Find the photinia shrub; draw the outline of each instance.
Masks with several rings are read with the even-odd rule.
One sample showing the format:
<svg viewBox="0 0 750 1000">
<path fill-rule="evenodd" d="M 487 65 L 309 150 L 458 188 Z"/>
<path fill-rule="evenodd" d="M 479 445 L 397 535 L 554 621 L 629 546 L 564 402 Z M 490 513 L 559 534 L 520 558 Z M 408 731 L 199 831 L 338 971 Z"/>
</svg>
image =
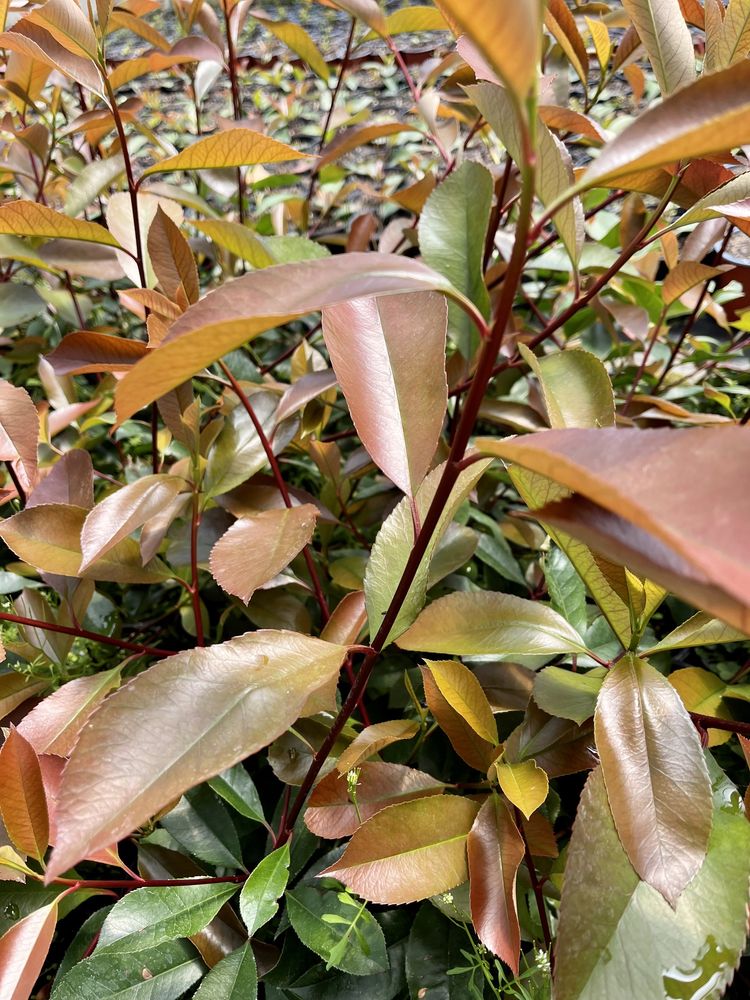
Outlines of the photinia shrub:
<svg viewBox="0 0 750 1000">
<path fill-rule="evenodd" d="M 742 796 L 750 757 L 750 453 L 746 277 L 750 263 L 750 9 L 744 0 L 623 0 L 622 4 L 529 0 L 436 0 L 434 5 L 337 0 L 260 9 L 247 1 L 0 2 L 3 108 L 0 124 L 0 463 L 4 664 L 0 673 L 0 1000 L 179 1000 L 429 999 L 651 1000 L 746 996 L 750 831 Z"/>
</svg>

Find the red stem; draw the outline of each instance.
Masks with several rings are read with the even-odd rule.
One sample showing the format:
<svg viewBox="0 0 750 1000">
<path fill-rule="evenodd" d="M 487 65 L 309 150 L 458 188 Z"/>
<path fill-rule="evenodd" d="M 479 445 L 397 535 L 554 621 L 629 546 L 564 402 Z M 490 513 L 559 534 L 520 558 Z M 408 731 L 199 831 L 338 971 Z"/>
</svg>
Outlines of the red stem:
<svg viewBox="0 0 750 1000">
<path fill-rule="evenodd" d="M 87 630 L 34 619 L 5 612 L 0 612 L 0 620 L 7 621 L 62 634 L 70 635 L 137 653 L 162 658 L 176 655 L 174 650 L 166 650 L 130 642 Z"/>
</svg>

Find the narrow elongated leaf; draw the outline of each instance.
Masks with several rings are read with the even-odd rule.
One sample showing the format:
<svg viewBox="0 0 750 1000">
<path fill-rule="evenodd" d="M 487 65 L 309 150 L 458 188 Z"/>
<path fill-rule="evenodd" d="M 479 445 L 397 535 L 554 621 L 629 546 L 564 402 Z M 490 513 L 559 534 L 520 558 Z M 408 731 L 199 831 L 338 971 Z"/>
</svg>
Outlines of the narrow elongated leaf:
<svg viewBox="0 0 750 1000">
<path fill-rule="evenodd" d="M 447 405 L 447 383 L 444 364 L 447 315 L 445 300 L 434 291 L 354 300 L 323 308 L 323 332 L 333 367 L 362 442 L 377 464 L 402 491 L 413 496 L 427 473 L 437 446 Z"/>
<path fill-rule="evenodd" d="M 37 479 L 37 449 L 39 430 L 39 416 L 31 398 L 23 388 L 17 387 L 4 380 L 0 380 L 0 460 L 8 461 L 12 463 L 23 487 L 29 492 L 35 487 Z"/>
<path fill-rule="evenodd" d="M 461 298 L 447 280 L 419 262 L 395 254 L 347 253 L 332 261 L 328 258 L 266 268 L 233 281 L 212 292 L 190 308 L 171 328 L 163 343 L 140 362 L 136 369 L 122 380 L 117 391 L 118 418 L 122 421 L 146 404 L 163 395 L 223 355 L 263 332 L 301 315 L 356 298 L 420 291 L 435 290 Z"/>
<path fill-rule="evenodd" d="M 494 767 L 501 788 L 506 797 L 522 812 L 527 819 L 545 802 L 549 789 L 548 777 L 542 768 L 538 767 L 535 761 L 531 759 L 521 762 L 508 762 L 501 760 L 495 762 Z"/>
<path fill-rule="evenodd" d="M 181 152 L 156 163 L 145 171 L 143 175 L 181 170 L 192 170 L 215 169 L 267 163 L 272 163 L 309 158 L 309 154 L 304 153 L 261 133 L 244 128 L 222 130 L 216 134 L 194 142 Z"/>
<path fill-rule="evenodd" d="M 665 96 L 693 81 L 696 75 L 693 43 L 678 0 L 623 0 L 623 4 L 646 49 L 662 93 Z"/>
<path fill-rule="evenodd" d="M 750 2 L 746 0 L 729 0 L 726 11 L 718 37 L 715 53 L 715 64 L 710 68 L 721 69 L 730 66 L 746 57 L 750 49 Z"/>
<path fill-rule="evenodd" d="M 702 865 L 711 828 L 710 783 L 697 733 L 677 693 L 663 676 L 644 661 L 628 654 L 609 673 L 600 692 L 595 717 L 595 736 L 610 805 L 619 837 L 635 871 L 673 905 Z"/>
<path fill-rule="evenodd" d="M 330 74 L 328 66 L 320 50 L 308 33 L 300 24 L 287 20 L 275 20 L 262 14 L 261 11 L 252 11 L 253 17 L 261 23 L 263 27 L 304 60 L 317 76 L 326 82 Z"/>
<path fill-rule="evenodd" d="M 129 535 L 167 507 L 185 487 L 184 481 L 176 476 L 159 474 L 143 477 L 123 487 L 95 506 L 87 516 L 81 532 L 81 548 L 83 556 L 79 572 L 84 571 Z"/>
<path fill-rule="evenodd" d="M 280 573 L 312 538 L 318 509 L 309 503 L 296 507 L 263 511 L 254 516 L 241 518 L 232 525 L 212 548 L 210 556 L 210 567 L 213 577 L 225 591 L 238 597 L 247 604 L 256 589 Z M 250 551 L 253 555 L 252 560 L 247 559 Z"/>
<path fill-rule="evenodd" d="M 19 557 L 42 572 L 74 577 L 80 575 L 86 578 L 125 583 L 149 583 L 163 580 L 168 575 L 164 566 L 155 560 L 142 567 L 138 544 L 133 539 L 124 539 L 81 572 L 82 553 L 80 543 L 81 532 L 88 513 L 85 509 L 68 504 L 50 503 L 27 508 L 0 523 L 0 536 Z"/>
<path fill-rule="evenodd" d="M 489 316 L 490 304 L 483 272 L 483 255 L 493 196 L 493 184 L 491 174 L 481 165 L 467 160 L 433 191 L 425 203 L 419 222 L 419 243 L 423 261 L 448 279 L 475 304 L 485 318 Z M 449 332 L 466 359 L 472 359 L 479 341 L 479 332 L 469 316 L 456 303 L 450 302 L 448 308 Z"/>
<path fill-rule="evenodd" d="M 467 841 L 472 921 L 481 942 L 491 951 L 502 959 L 516 975 L 519 969 L 520 933 L 516 902 L 516 874 L 525 852 L 523 840 L 505 804 L 499 796 L 493 795 L 482 806 L 474 822 Z"/>
<path fill-rule="evenodd" d="M 16 21 L 11 30 L 0 33 L 0 47 L 12 51 L 33 62 L 40 63 L 58 70 L 103 98 L 105 91 L 101 75 L 95 62 L 87 56 L 78 55 L 55 38 L 52 33 L 34 22 L 27 16 Z"/>
<path fill-rule="evenodd" d="M 438 6 L 455 25 L 465 32 L 493 69 L 499 74 L 507 88 L 513 92 L 517 101 L 523 102 L 536 84 L 541 48 L 542 23 L 541 18 L 541 5 L 535 0 L 497 3 L 492 0 L 477 0 L 469 5 L 461 0 L 439 0 Z"/>
<path fill-rule="evenodd" d="M 285 731 L 301 715 L 332 708 L 336 679 L 346 648 L 292 633 L 260 630 L 214 646 L 180 653 L 140 674 L 103 703 L 81 735 L 65 771 L 59 800 L 57 845 L 47 870 L 54 875 L 67 869 L 80 858 L 123 837 L 181 793 L 262 748 Z"/>
<path fill-rule="evenodd" d="M 287 843 L 272 852 L 260 862 L 252 872 L 243 886 L 239 902 L 240 912 L 250 937 L 271 920 L 278 910 L 278 901 L 285 891 L 289 877 L 290 849 Z"/>
<path fill-rule="evenodd" d="M 606 145 L 597 159 L 586 171 L 578 188 L 610 182 L 629 173 L 674 163 L 684 157 L 693 159 L 727 150 L 750 141 L 750 131 L 748 86 L 750 81 L 750 65 L 744 60 L 727 69 L 704 77 L 685 87 L 642 115 L 632 124 Z M 671 38 L 671 29 L 665 34 Z"/>
<path fill-rule="evenodd" d="M 344 774 L 381 750 L 395 742 L 410 739 L 419 732 L 419 725 L 415 721 L 394 719 L 366 727 L 353 741 L 340 756 L 335 764 L 340 774 Z"/>
<path fill-rule="evenodd" d="M 257 996 L 258 974 L 252 946 L 247 942 L 224 958 L 203 978 L 194 1000 L 256 1000 Z"/>
<path fill-rule="evenodd" d="M 551 431 L 514 440 L 480 439 L 475 443 L 483 450 L 518 463 L 586 496 L 552 503 L 538 512 L 541 520 L 583 540 L 613 562 L 628 565 L 743 632 L 750 630 L 750 538 L 732 527 L 744 518 L 747 510 L 746 469 L 750 454 L 750 435 L 741 427 L 646 431 L 619 429 Z M 676 487 L 684 481 L 685 468 L 699 469 L 688 494 Z M 722 518 L 707 519 L 703 513 L 721 502 Z"/>
<path fill-rule="evenodd" d="M 690 618 L 645 652 L 644 656 L 657 652 L 674 649 L 733 642 L 746 640 L 748 635 L 712 617 L 704 612 L 700 612 Z"/>
<path fill-rule="evenodd" d="M 385 138 L 405 132 L 415 132 L 419 133 L 419 129 L 411 125 L 394 122 L 384 122 L 384 123 L 346 129 L 339 131 L 331 142 L 324 149 L 314 168 L 319 171 L 328 164 L 335 161 L 348 152 L 381 138 Z"/>
<path fill-rule="evenodd" d="M 429 666 L 422 667 L 423 685 L 426 703 L 435 721 L 447 736 L 455 752 L 470 766 L 484 775 L 499 752 L 496 736 L 493 740 L 488 740 L 478 734 L 462 713 L 452 706 L 442 693 L 435 681 Z"/>
<path fill-rule="evenodd" d="M 57 375 L 79 374 L 91 372 L 126 371 L 147 353 L 147 346 L 143 341 L 131 340 L 109 335 L 86 331 L 74 331 L 65 336 L 57 347 L 45 357 Z"/>
<path fill-rule="evenodd" d="M 265 820 L 262 804 L 256 788 L 250 776 L 242 764 L 238 764 L 209 780 L 209 784 L 212 790 L 223 799 L 236 811 L 247 818 L 265 824 Z"/>
<path fill-rule="evenodd" d="M 550 424 L 554 428 L 615 426 L 614 396 L 610 379 L 601 361 L 589 352 L 575 349 L 557 352 L 542 358 L 537 358 L 523 345 L 519 345 L 523 358 L 536 374 L 542 390 Z"/>
<path fill-rule="evenodd" d="M 539 603 L 509 595 L 488 592 L 466 593 L 456 592 L 436 600 L 420 614 L 413 626 L 398 638 L 397 643 L 403 649 L 458 655 L 485 654 L 509 654 L 524 655 L 581 652 L 586 648 L 575 631 L 559 614 Z"/>
<path fill-rule="evenodd" d="M 118 242 L 108 230 L 97 224 L 71 218 L 44 205 L 29 201 L 19 200 L 3 203 L 0 207 L 0 233 L 18 236 L 38 237 L 50 239 L 60 238 L 90 242 L 118 247 Z"/>
<path fill-rule="evenodd" d="M 477 804 L 469 799 L 452 796 L 439 796 L 393 805 L 379 812 L 364 824 L 353 836 L 340 859 L 320 874 L 334 876 L 363 898 L 373 902 L 395 904 L 411 902 L 450 890 L 467 879 L 466 840 L 479 808 Z"/>
<path fill-rule="evenodd" d="M 545 13 L 545 24 L 560 45 L 582 83 L 585 90 L 587 86 L 588 70 L 589 66 L 587 50 L 576 24 L 575 19 L 564 0 L 547 0 L 547 5 Z"/>
<path fill-rule="evenodd" d="M 63 978 L 53 992 L 54 1000 L 80 1000 L 88 996 L 103 1000 L 152 1000 L 157 997 L 161 1000 L 178 1000 L 199 980 L 205 971 L 205 967 L 193 946 L 186 941 L 177 940 L 164 943 L 155 948 L 136 952 L 116 955 L 106 952 L 92 955 L 89 959 L 74 966 Z"/>
<path fill-rule="evenodd" d="M 6 829 L 13 843 L 18 850 L 41 861 L 44 857 L 49 841 L 49 821 L 45 791 L 37 755 L 28 741 L 16 729 L 12 729 L 0 750 L 0 813 Z"/>
<path fill-rule="evenodd" d="M 210 922 L 222 907 L 238 890 L 238 885 L 231 883 L 199 885 L 146 887 L 127 893 L 110 911 L 101 929 L 95 953 L 99 955 L 105 952 L 118 954 L 137 953 L 145 949 L 151 949 L 180 937 L 190 937 L 196 934 Z"/>
<path fill-rule="evenodd" d="M 367 820 L 385 807 L 409 800 L 443 793 L 445 784 L 422 771 L 399 764 L 367 761 L 360 765 L 356 789 L 356 807 L 352 799 L 346 774 L 336 770 L 327 775 L 315 787 L 304 815 L 305 824 L 309 830 L 319 836 L 334 839 L 351 835 Z"/>
<path fill-rule="evenodd" d="M 198 274 L 193 254 L 187 241 L 173 221 L 160 207 L 148 232 L 147 246 L 150 259 L 160 285 L 165 295 L 174 301 L 180 301 L 185 306 L 198 300 L 200 293 Z"/>
<path fill-rule="evenodd" d="M 0 939 L 0 995 L 5 1000 L 27 1000 L 41 971 L 54 935 L 58 909 L 57 900 L 37 909 L 12 925 Z"/>
<path fill-rule="evenodd" d="M 672 909 L 652 887 L 639 880 L 622 848 L 608 806 L 605 786 L 599 770 L 589 778 L 579 805 L 566 864 L 555 962 L 555 997 L 560 1000 L 631 1000 L 636 997 L 721 995 L 732 978 L 745 942 L 750 866 L 750 824 L 731 807 L 715 807 L 706 861 Z"/>
<path fill-rule="evenodd" d="M 120 683 L 121 666 L 111 670 L 72 680 L 44 699 L 21 720 L 17 730 L 31 745 L 38 754 L 53 754 L 64 757 L 69 755 L 81 730 L 104 697 Z"/>
<path fill-rule="evenodd" d="M 394 510 L 385 521 L 375 540 L 365 576 L 364 588 L 371 639 L 377 634 L 401 578 L 414 543 L 414 521 L 410 501 L 406 498 Z M 412 623 L 424 605 L 429 579 L 430 564 L 440 542 L 460 507 L 488 467 L 488 463 L 481 461 L 472 464 L 460 473 L 442 512 L 425 554 L 388 637 L 391 642 Z M 445 468 L 442 464 L 428 475 L 415 497 L 415 505 L 421 523 L 427 515 Z"/>
</svg>

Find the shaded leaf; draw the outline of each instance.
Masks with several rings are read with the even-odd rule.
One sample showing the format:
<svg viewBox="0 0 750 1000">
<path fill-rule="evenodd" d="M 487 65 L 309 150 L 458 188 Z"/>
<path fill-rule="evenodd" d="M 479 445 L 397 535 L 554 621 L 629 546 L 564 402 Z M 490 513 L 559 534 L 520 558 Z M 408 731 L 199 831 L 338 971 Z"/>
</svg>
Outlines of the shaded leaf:
<svg viewBox="0 0 750 1000">
<path fill-rule="evenodd" d="M 536 706 L 532 700 L 527 708 L 524 720 L 509 736 L 504 745 L 504 759 L 510 762 L 519 762 L 534 759 L 550 778 L 593 768 L 597 762 L 592 724 L 580 726 L 571 721 L 548 715 Z"/>
<path fill-rule="evenodd" d="M 304 60 L 313 71 L 324 81 L 328 80 L 330 72 L 322 53 L 308 33 L 300 24 L 287 20 L 275 20 L 265 16 L 259 10 L 252 12 L 253 17 L 261 23 L 265 29 L 270 32 Z"/>
<path fill-rule="evenodd" d="M 81 735 L 64 773 L 58 813 L 58 842 L 47 870 L 53 875 L 62 872 L 91 851 L 106 846 L 125 835 L 187 789 L 215 775 L 262 748 L 282 733 L 301 715 L 332 708 L 337 676 L 345 648 L 297 634 L 260 630 L 214 646 L 182 652 L 140 674 L 103 703 Z"/>
<path fill-rule="evenodd" d="M 37 447 L 39 432 L 39 419 L 37 411 L 30 396 L 23 388 L 17 387 L 4 380 L 0 380 L 0 460 L 11 462 L 24 489 L 29 492 L 35 487 L 37 479 Z"/>
<path fill-rule="evenodd" d="M 545 668 L 536 675 L 533 692 L 534 699 L 541 709 L 551 715 L 575 721 L 579 725 L 593 716 L 599 691 L 605 675 L 605 668 L 598 668 L 583 673 L 579 673 L 553 666 Z"/>
<path fill-rule="evenodd" d="M 55 349 L 45 356 L 57 375 L 78 374 L 91 372 L 126 371 L 146 354 L 147 348 L 145 342 L 87 331 L 75 331 L 66 335 Z"/>
<path fill-rule="evenodd" d="M 189 244 L 173 221 L 162 209 L 158 208 L 148 232 L 147 242 L 148 254 L 162 290 L 167 297 L 186 306 L 197 301 L 200 294 L 199 280 L 195 261 Z"/>
<path fill-rule="evenodd" d="M 339 757 L 336 763 L 336 767 L 339 773 L 343 774 L 376 754 L 381 750 L 395 742 L 410 739 L 419 732 L 419 725 L 416 721 L 394 719 L 365 727 Z"/>
<path fill-rule="evenodd" d="M 698 735 L 675 689 L 651 665 L 629 654 L 610 670 L 600 692 L 595 715 L 596 742 L 610 805 L 619 836 L 634 870 L 673 905 L 702 865 L 711 828 L 710 784 Z"/>
<path fill-rule="evenodd" d="M 585 89 L 587 85 L 589 62 L 585 44 L 579 32 L 573 15 L 564 0 L 547 0 L 547 5 L 545 13 L 545 24 L 560 45 L 582 83 Z"/>
<path fill-rule="evenodd" d="M 289 876 L 290 851 L 288 843 L 273 851 L 262 860 L 250 874 L 243 886 L 239 902 L 240 912 L 250 938 L 273 918 L 279 907 L 278 901 L 285 891 Z"/>
<path fill-rule="evenodd" d="M 49 841 L 50 832 L 46 798 L 38 758 L 32 746 L 16 729 L 12 728 L 0 750 L 0 810 L 3 822 L 13 843 L 18 850 L 41 861 L 44 857 Z"/>
<path fill-rule="evenodd" d="M 257 997 L 258 973 L 251 943 L 247 942 L 221 960 L 203 979 L 195 996 L 195 1000 L 253 1000 Z"/>
<path fill-rule="evenodd" d="M 247 818 L 265 825 L 265 819 L 262 804 L 255 785 L 244 766 L 240 763 L 212 778 L 208 782 L 211 789 L 239 813 Z"/>
<path fill-rule="evenodd" d="M 498 752 L 497 737 L 490 741 L 480 736 L 462 714 L 448 702 L 436 684 L 428 665 L 421 669 L 426 703 L 435 721 L 447 736 L 455 752 L 471 767 L 485 774 Z"/>
</svg>

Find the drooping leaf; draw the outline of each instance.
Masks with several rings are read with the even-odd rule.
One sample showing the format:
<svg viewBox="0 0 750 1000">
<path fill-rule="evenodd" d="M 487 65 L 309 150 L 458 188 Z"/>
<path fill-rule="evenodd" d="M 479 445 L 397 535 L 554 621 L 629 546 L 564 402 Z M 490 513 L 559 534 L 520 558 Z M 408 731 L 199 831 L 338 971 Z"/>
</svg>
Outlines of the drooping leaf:
<svg viewBox="0 0 750 1000">
<path fill-rule="evenodd" d="M 58 904 L 56 900 L 35 910 L 11 926 L 0 939 L 0 995 L 5 1000 L 27 1000 L 42 969 L 53 938 L 58 912 Z"/>
<path fill-rule="evenodd" d="M 246 604 L 256 589 L 281 572 L 312 538 L 318 511 L 312 504 L 305 504 L 296 507 L 263 511 L 254 516 L 240 518 L 224 533 L 211 550 L 210 566 L 213 577 L 225 591 L 238 597 Z M 247 559 L 250 551 L 254 554 L 252 560 Z"/>
<path fill-rule="evenodd" d="M 291 925 L 302 942 L 325 961 L 327 967 L 334 967 L 357 976 L 371 975 L 385 972 L 389 965 L 384 936 L 379 924 L 362 903 L 352 898 L 349 894 L 319 889 L 315 886 L 302 885 L 286 892 L 287 911 Z"/>
<path fill-rule="evenodd" d="M 720 269 L 714 268 L 696 261 L 684 260 L 677 263 L 669 272 L 662 283 L 662 295 L 665 304 L 672 304 L 688 291 L 697 285 L 702 284 L 721 273 Z"/>
<path fill-rule="evenodd" d="M 62 757 L 69 755 L 81 730 L 104 697 L 120 684 L 121 666 L 109 670 L 72 680 L 47 697 L 32 709 L 20 722 L 17 730 L 31 745 L 38 754 L 55 754 Z"/>
<path fill-rule="evenodd" d="M 470 5 L 460 0 L 439 0 L 438 6 L 470 39 L 490 65 L 500 76 L 517 101 L 523 102 L 536 84 L 541 48 L 542 21 L 541 16 L 541 5 L 534 0 L 519 0 L 519 2 L 498 4 L 490 0 L 478 0 Z"/>
<path fill-rule="evenodd" d="M 541 709 L 551 715 L 575 721 L 579 725 L 593 716 L 599 691 L 601 687 L 605 670 L 601 667 L 581 674 L 550 665 L 536 675 L 533 692 L 534 699 Z"/>
<path fill-rule="evenodd" d="M 128 954 L 154 948 L 178 938 L 190 937 L 200 931 L 212 920 L 219 910 L 238 890 L 238 885 L 231 883 L 178 886 L 146 887 L 127 893 L 110 911 L 101 929 L 95 953 L 100 956 L 104 953 Z"/>
<path fill-rule="evenodd" d="M 119 384 L 117 392 L 117 417 L 122 421 L 148 403 L 161 396 L 225 354 L 261 333 L 301 315 L 343 302 L 363 297 L 433 290 L 461 298 L 445 279 L 419 262 L 397 255 L 364 253 L 347 253 L 332 261 L 328 258 L 266 268 L 228 283 L 204 297 L 175 322 L 162 344 L 141 361 Z"/>
<path fill-rule="evenodd" d="M 516 874 L 525 852 L 523 840 L 505 804 L 499 796 L 493 794 L 482 806 L 474 822 L 467 841 L 472 921 L 481 942 L 508 965 L 516 976 L 519 970 L 520 932 L 516 903 Z"/>
<path fill-rule="evenodd" d="M 411 504 L 408 498 L 400 503 L 389 516 L 378 533 L 370 555 L 364 582 L 364 589 L 371 639 L 377 634 L 406 566 L 415 538 L 413 517 Z M 445 505 L 424 556 L 389 634 L 388 641 L 392 641 L 413 622 L 424 605 L 429 579 L 430 564 L 440 542 L 460 507 L 488 467 L 488 462 L 478 461 L 461 471 Z M 421 523 L 427 515 L 445 469 L 441 464 L 429 474 L 416 494 L 414 501 Z"/>
<path fill-rule="evenodd" d="M 419 732 L 419 725 L 415 721 L 394 719 L 368 726 L 359 733 L 337 760 L 336 765 L 339 774 L 344 774 L 381 750 L 395 742 L 410 739 Z"/>
<path fill-rule="evenodd" d="M 522 812 L 527 819 L 544 803 L 549 791 L 549 783 L 547 775 L 543 769 L 539 767 L 533 759 L 526 760 L 522 762 L 510 762 L 500 759 L 493 764 L 501 788 L 506 797 Z"/>
<path fill-rule="evenodd" d="M 81 572 L 82 555 L 80 540 L 88 510 L 68 504 L 50 503 L 27 508 L 0 523 L 0 535 L 8 546 L 22 559 L 43 572 L 73 577 L 80 575 L 85 578 L 125 583 L 147 583 L 163 581 L 168 574 L 165 567 L 156 560 L 152 560 L 146 566 L 142 565 L 138 543 L 131 539 L 123 539 Z"/>
<path fill-rule="evenodd" d="M 731 527 L 746 508 L 745 469 L 750 452 L 750 437 L 739 427 L 643 431 L 631 429 L 572 430 L 552 431 L 516 439 L 479 439 L 476 446 L 540 473 L 589 499 L 574 498 L 552 503 L 538 512 L 541 520 L 576 536 L 616 564 L 629 566 L 743 632 L 749 631 L 750 553 L 745 536 Z M 675 490 L 687 467 L 700 469 L 688 493 Z M 706 519 L 702 512 L 712 509 L 720 496 L 722 519 Z"/>
<path fill-rule="evenodd" d="M 628 653 L 608 674 L 600 692 L 595 715 L 596 742 L 610 805 L 619 836 L 634 870 L 673 905 L 703 863 L 711 828 L 710 783 L 698 735 L 675 689 L 650 665 Z"/>
<path fill-rule="evenodd" d="M 158 162 L 145 170 L 144 175 L 181 170 L 199 170 L 224 168 L 266 163 L 272 163 L 309 158 L 309 154 L 304 153 L 261 133 L 244 128 L 224 130 L 194 142 L 181 152 Z"/>
<path fill-rule="evenodd" d="M 457 655 L 486 654 L 528 655 L 572 652 L 579 653 L 585 650 L 582 640 L 575 631 L 559 614 L 539 603 L 506 594 L 483 592 L 468 593 L 454 592 L 433 602 L 419 616 L 413 625 L 397 639 L 397 643 L 402 649 Z"/>
<path fill-rule="evenodd" d="M 475 304 L 485 318 L 489 317 L 490 305 L 483 272 L 484 249 L 493 195 L 493 180 L 486 168 L 477 163 L 467 160 L 432 192 L 425 203 L 419 219 L 419 243 L 422 257 L 427 264 L 443 275 Z M 469 316 L 455 302 L 448 305 L 449 333 L 467 360 L 472 358 L 479 341 L 479 333 Z"/>
<path fill-rule="evenodd" d="M 469 799 L 452 796 L 436 796 L 391 806 L 379 812 L 355 832 L 340 859 L 321 874 L 334 876 L 363 898 L 373 902 L 395 904 L 411 902 L 449 890 L 467 880 L 466 840 L 479 808 L 477 804 Z"/>
<path fill-rule="evenodd" d="M 3 822 L 14 845 L 19 850 L 41 861 L 44 857 L 49 841 L 49 821 L 46 798 L 38 757 L 30 743 L 15 729 L 11 730 L 0 750 L 0 812 Z"/>
<path fill-rule="evenodd" d="M 262 860 L 251 873 L 243 886 L 239 902 L 240 912 L 250 937 L 273 918 L 279 907 L 278 901 L 285 891 L 289 876 L 290 851 L 288 843 L 273 851 Z"/>
<path fill-rule="evenodd" d="M 144 672 L 105 701 L 84 729 L 66 768 L 61 789 L 58 816 L 58 841 L 48 869 L 52 875 L 65 870 L 81 857 L 122 837 L 187 789 L 215 775 L 271 742 L 300 716 L 331 708 L 338 672 L 346 648 L 297 634 L 260 630 L 208 648 L 200 648 L 175 655 Z"/>
<path fill-rule="evenodd" d="M 144 342 L 88 331 L 74 331 L 65 336 L 57 347 L 45 357 L 57 375 L 78 374 L 91 372 L 126 371 L 146 354 L 147 346 Z"/>
<path fill-rule="evenodd" d="M 246 943 L 222 959 L 203 979 L 195 996 L 195 1000 L 257 1000 L 258 973 L 251 943 Z"/>
<path fill-rule="evenodd" d="M 611 817 L 601 773 L 596 770 L 589 779 L 580 801 L 567 860 L 556 949 L 555 996 L 560 1000 L 628 1000 L 635 996 L 719 996 L 732 978 L 745 941 L 750 865 L 750 824 L 731 808 L 714 808 L 712 832 L 705 861 L 672 909 L 652 887 L 639 880 L 624 852 Z"/>
<path fill-rule="evenodd" d="M 681 11 L 679 0 L 623 0 L 623 4 L 646 49 L 662 93 L 665 97 L 674 91 L 694 81 L 696 75 L 694 50 L 691 35 Z"/>
<path fill-rule="evenodd" d="M 185 487 L 185 482 L 176 476 L 158 474 L 142 477 L 114 492 L 94 507 L 87 516 L 81 532 L 81 547 L 83 558 L 78 572 L 84 571 L 129 535 L 170 504 Z"/>
<path fill-rule="evenodd" d="M 120 245 L 110 232 L 101 225 L 71 218 L 44 205 L 26 200 L 6 202 L 0 206 L 0 233 L 18 236 L 39 237 L 48 239 L 59 238 L 97 243 L 115 247 Z"/>
<path fill-rule="evenodd" d="M 327 775 L 315 786 L 304 815 L 305 824 L 312 833 L 328 839 L 335 839 L 351 835 L 367 820 L 385 807 L 421 797 L 443 794 L 445 784 L 424 772 L 398 764 L 368 761 L 360 764 L 356 787 L 356 807 L 351 795 L 347 775 L 336 770 Z"/>
<path fill-rule="evenodd" d="M 722 643 L 728 643 L 747 640 L 746 634 L 703 612 L 698 612 L 649 649 L 644 652 L 644 656 L 661 651 Z"/>
</svg>

